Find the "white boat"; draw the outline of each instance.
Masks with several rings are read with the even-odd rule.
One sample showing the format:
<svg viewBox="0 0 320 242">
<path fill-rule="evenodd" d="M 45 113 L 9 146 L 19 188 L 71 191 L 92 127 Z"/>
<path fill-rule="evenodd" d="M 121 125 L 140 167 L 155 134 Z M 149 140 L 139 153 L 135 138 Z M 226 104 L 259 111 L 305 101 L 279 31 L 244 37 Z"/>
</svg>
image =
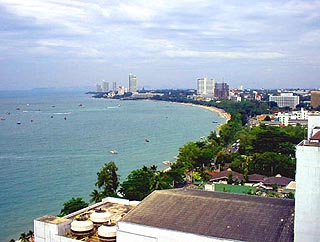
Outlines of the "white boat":
<svg viewBox="0 0 320 242">
<path fill-rule="evenodd" d="M 167 160 L 166 160 L 162 162 L 164 163 L 162 164 L 168 165 L 166 166 L 171 166 L 172 164 L 173 163 Z"/>
<path fill-rule="evenodd" d="M 113 154 L 118 154 L 118 151 L 116 150 L 111 150 L 110 153 Z"/>
</svg>

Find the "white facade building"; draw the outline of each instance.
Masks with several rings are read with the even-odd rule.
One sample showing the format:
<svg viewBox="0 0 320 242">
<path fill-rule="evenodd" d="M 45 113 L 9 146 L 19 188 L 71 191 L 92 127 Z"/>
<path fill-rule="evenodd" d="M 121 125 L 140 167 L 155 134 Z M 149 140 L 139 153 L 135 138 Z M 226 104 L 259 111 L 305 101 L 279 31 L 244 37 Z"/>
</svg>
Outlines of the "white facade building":
<svg viewBox="0 0 320 242">
<path fill-rule="evenodd" d="M 102 82 L 102 91 L 104 92 L 108 92 L 109 90 L 109 82 L 108 82 L 104 80 Z"/>
<path fill-rule="evenodd" d="M 204 98 L 213 99 L 215 95 L 215 81 L 214 79 L 210 79 L 206 77 L 205 78 L 201 78 L 197 80 L 197 94 Z"/>
<path fill-rule="evenodd" d="M 137 93 L 137 77 L 134 75 L 130 73 L 129 76 L 129 92 L 135 93 L 136 91 Z"/>
<path fill-rule="evenodd" d="M 270 95 L 269 100 L 277 103 L 278 107 L 289 107 L 293 109 L 299 104 L 299 96 L 294 96 L 293 93 L 281 93 L 280 96 L 276 96 Z"/>
<path fill-rule="evenodd" d="M 287 126 L 288 125 L 294 123 L 294 121 L 304 121 L 308 120 L 309 112 L 309 111 L 302 108 L 298 111 L 287 112 L 281 113 L 283 112 L 278 112 L 275 117 L 275 120 L 282 124 L 283 125 Z"/>
<path fill-rule="evenodd" d="M 320 224 L 319 220 L 320 212 L 320 115 L 310 115 L 308 119 L 308 139 L 303 141 L 297 146 L 296 151 L 297 164 L 296 173 L 296 183 L 295 204 L 295 223 L 294 232 L 295 236 L 294 241 L 298 242 L 319 241 L 320 235 Z"/>
</svg>

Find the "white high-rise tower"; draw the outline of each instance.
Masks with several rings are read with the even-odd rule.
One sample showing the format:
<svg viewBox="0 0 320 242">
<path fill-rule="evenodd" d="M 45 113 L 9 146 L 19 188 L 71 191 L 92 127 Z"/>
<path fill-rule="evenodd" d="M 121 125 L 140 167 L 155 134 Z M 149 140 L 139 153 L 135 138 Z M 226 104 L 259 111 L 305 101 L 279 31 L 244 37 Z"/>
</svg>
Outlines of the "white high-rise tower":
<svg viewBox="0 0 320 242">
<path fill-rule="evenodd" d="M 214 98 L 215 90 L 215 81 L 214 79 L 210 79 L 206 77 L 205 78 L 201 78 L 197 80 L 197 94 L 203 97 L 208 98 Z"/>
<path fill-rule="evenodd" d="M 320 235 L 320 115 L 309 115 L 308 120 L 308 133 L 307 140 L 302 141 L 296 148 L 296 156 L 297 160 L 296 171 L 296 182 L 295 205 L 294 241 L 298 242 L 319 241 Z"/>
<path fill-rule="evenodd" d="M 130 73 L 129 76 L 129 92 L 135 93 L 136 91 L 137 93 L 137 77 L 134 75 Z"/>
</svg>

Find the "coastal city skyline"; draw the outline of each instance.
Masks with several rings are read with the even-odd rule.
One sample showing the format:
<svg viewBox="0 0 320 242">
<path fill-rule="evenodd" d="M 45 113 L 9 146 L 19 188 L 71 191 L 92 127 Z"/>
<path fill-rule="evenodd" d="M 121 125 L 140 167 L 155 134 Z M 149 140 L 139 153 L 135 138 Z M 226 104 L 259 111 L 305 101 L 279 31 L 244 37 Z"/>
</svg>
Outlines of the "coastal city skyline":
<svg viewBox="0 0 320 242">
<path fill-rule="evenodd" d="M 112 3 L 74 1 L 66 3 L 60 0 L 52 0 L 42 1 L 0 0 L 0 9 L 2 26 L 1 31 L 0 85 L 2 90 L 23 90 L 35 88 L 50 88 L 94 86 L 98 81 L 108 78 L 121 84 L 126 82 L 128 73 L 132 72 L 139 77 L 140 86 L 150 89 L 175 88 L 195 88 L 195 79 L 207 76 L 215 79 L 219 82 L 226 81 L 231 87 L 264 88 L 319 88 L 318 79 L 320 73 L 319 20 L 320 5 L 318 1 L 261 1 L 257 2 L 235 1 L 214 2 L 210 1 L 157 1 L 157 3 L 140 1 L 119 1 Z"/>
</svg>

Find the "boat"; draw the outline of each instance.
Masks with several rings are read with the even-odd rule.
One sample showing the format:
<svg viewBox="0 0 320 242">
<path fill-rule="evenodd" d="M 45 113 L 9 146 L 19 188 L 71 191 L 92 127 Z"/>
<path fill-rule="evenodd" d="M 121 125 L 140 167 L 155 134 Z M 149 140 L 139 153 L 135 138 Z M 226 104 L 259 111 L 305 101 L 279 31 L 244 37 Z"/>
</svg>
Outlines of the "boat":
<svg viewBox="0 0 320 242">
<path fill-rule="evenodd" d="M 19 121 L 16 123 L 19 125 L 22 123 Z"/>
<path fill-rule="evenodd" d="M 169 166 L 173 165 L 171 164 L 173 163 L 167 160 L 165 160 L 164 162 L 163 160 L 163 164 Z"/>
<path fill-rule="evenodd" d="M 6 118 L 1 116 L 0 119 L 1 120 L 6 120 Z"/>
<path fill-rule="evenodd" d="M 118 151 L 116 150 L 111 150 L 110 153 L 113 154 L 118 154 Z"/>
<path fill-rule="evenodd" d="M 145 142 L 150 142 L 146 137 Z"/>
<path fill-rule="evenodd" d="M 219 123 L 217 121 L 213 120 L 212 123 Z"/>
</svg>

